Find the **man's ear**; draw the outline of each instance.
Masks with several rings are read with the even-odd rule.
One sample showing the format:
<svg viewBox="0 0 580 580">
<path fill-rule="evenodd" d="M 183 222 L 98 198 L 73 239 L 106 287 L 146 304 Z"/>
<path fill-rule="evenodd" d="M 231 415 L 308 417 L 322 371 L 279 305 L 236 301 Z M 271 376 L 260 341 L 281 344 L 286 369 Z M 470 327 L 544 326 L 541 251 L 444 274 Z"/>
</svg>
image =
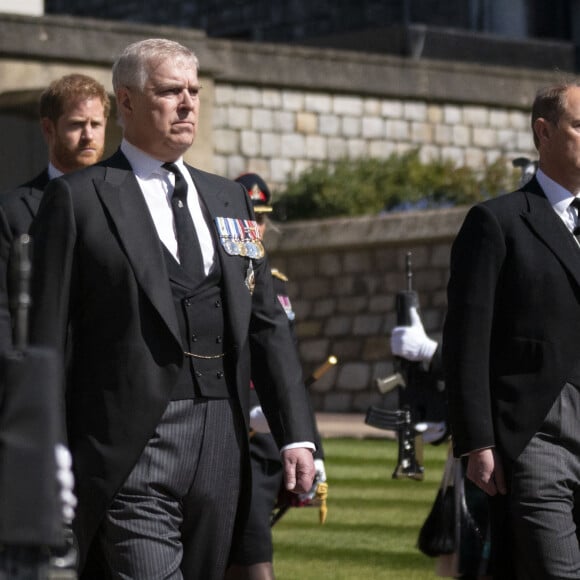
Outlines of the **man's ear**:
<svg viewBox="0 0 580 580">
<path fill-rule="evenodd" d="M 56 130 L 55 126 L 51 119 L 44 117 L 40 119 L 41 130 L 44 138 L 47 143 L 49 143 L 55 134 Z"/>
<path fill-rule="evenodd" d="M 117 91 L 116 95 L 117 107 L 119 111 L 122 115 L 130 115 L 133 109 L 132 96 L 129 90 L 125 87 L 120 87 Z"/>
<path fill-rule="evenodd" d="M 552 126 L 551 123 L 544 118 L 539 116 L 534 122 L 533 126 L 534 132 L 538 139 L 540 143 L 544 143 L 550 139 Z"/>
</svg>

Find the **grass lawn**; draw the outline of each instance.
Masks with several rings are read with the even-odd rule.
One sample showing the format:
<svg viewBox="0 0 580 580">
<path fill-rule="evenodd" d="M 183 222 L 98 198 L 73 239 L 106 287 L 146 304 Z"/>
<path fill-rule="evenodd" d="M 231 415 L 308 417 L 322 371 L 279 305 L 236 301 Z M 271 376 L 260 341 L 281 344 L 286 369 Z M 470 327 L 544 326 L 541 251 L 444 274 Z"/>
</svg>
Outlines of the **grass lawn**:
<svg viewBox="0 0 580 580">
<path fill-rule="evenodd" d="M 274 564 L 277 580 L 356 580 L 360 579 L 399 580 L 419 580 L 435 578 L 434 561 L 420 553 L 415 546 L 419 529 L 430 509 L 439 485 L 447 450 L 447 446 L 425 446 L 424 453 L 425 479 L 420 482 L 413 480 L 392 480 L 397 454 L 397 443 L 393 441 L 369 439 L 325 439 L 324 444 L 328 482 L 328 514 L 326 524 L 318 525 L 318 508 L 291 508 L 274 527 Z"/>
</svg>

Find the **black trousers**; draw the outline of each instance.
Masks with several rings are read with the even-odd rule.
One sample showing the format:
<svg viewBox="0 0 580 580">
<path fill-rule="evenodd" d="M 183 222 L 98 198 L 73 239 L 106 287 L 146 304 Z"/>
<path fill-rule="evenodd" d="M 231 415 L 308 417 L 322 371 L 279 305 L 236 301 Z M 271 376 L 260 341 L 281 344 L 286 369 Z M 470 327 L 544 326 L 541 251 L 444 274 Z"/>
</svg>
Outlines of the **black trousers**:
<svg viewBox="0 0 580 580">
<path fill-rule="evenodd" d="M 171 402 L 136 465 L 109 508 L 101 533 L 102 548 L 113 579 L 138 580 L 222 580 L 229 555 L 240 490 L 242 437 L 246 436 L 242 420 L 230 399 L 197 399 Z"/>
</svg>

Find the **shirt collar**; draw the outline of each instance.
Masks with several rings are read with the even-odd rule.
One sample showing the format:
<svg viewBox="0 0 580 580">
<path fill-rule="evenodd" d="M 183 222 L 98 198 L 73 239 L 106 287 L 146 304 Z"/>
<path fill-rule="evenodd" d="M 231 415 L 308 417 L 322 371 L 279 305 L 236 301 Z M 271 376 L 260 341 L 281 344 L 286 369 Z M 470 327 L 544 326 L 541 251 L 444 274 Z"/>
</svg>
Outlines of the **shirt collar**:
<svg viewBox="0 0 580 580">
<path fill-rule="evenodd" d="M 572 201 L 575 197 L 572 193 L 549 177 L 539 168 L 536 173 L 536 178 L 553 208 L 558 214 L 562 214 L 567 211 Z"/>
<path fill-rule="evenodd" d="M 50 162 L 49 161 L 47 172 L 48 170 L 48 175 L 50 180 L 54 179 L 63 175 L 64 173 L 58 169 Z"/>
<path fill-rule="evenodd" d="M 159 170 L 164 162 L 152 157 L 123 138 L 120 147 L 121 151 L 125 155 L 131 166 L 135 174 L 142 179 L 148 179 L 154 174 L 162 174 Z M 179 168 L 183 174 L 185 170 L 182 156 L 174 162 Z"/>
</svg>

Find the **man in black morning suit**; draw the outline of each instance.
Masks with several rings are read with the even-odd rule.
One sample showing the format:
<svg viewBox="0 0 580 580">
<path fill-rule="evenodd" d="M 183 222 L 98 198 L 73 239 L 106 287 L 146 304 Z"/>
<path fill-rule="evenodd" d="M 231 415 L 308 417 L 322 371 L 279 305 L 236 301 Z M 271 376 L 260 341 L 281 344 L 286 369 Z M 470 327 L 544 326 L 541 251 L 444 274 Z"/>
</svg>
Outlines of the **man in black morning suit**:
<svg viewBox="0 0 580 580">
<path fill-rule="evenodd" d="M 113 83 L 124 136 L 120 149 L 113 157 L 93 167 L 56 179 L 48 185 L 31 233 L 37 241 L 34 263 L 32 334 L 38 343 L 56 346 L 62 353 L 68 333 L 70 356 L 66 392 L 69 444 L 73 457 L 79 502 L 74 527 L 80 544 L 82 577 L 89 577 L 94 570 L 84 565 L 90 550 L 99 550 L 112 577 L 141 579 L 223 579 L 236 518 L 248 498 L 248 400 L 251 360 L 260 361 L 252 378 L 283 456 L 287 488 L 303 493 L 312 486 L 314 429 L 299 363 L 285 314 L 274 295 L 268 262 L 258 241 L 250 199 L 241 185 L 183 164 L 182 156 L 194 141 L 199 116 L 198 60 L 190 50 L 169 40 L 151 39 L 129 45 L 113 65 Z M 186 181 L 188 198 L 173 210 L 190 212 L 194 223 L 204 275 L 192 278 L 181 258 L 170 200 Z"/>
<path fill-rule="evenodd" d="M 489 495 L 492 519 L 492 570 L 495 578 L 547 579 L 580 577 L 580 554 L 577 523 L 580 471 L 580 245 L 573 233 L 578 224 L 578 213 L 572 204 L 580 192 L 580 85 L 564 84 L 539 91 L 532 108 L 532 126 L 540 164 L 536 177 L 520 190 L 474 206 L 469 212 L 453 246 L 448 291 L 448 310 L 442 343 L 455 455 L 468 455 L 467 477 Z"/>
<path fill-rule="evenodd" d="M 50 428 L 51 420 L 60 416 L 60 403 L 45 393 L 52 392 L 46 386 L 39 392 L 36 376 L 52 376 L 53 367 L 47 353 L 26 351 L 26 357 L 21 357 L 12 350 L 13 326 L 10 305 L 19 295 L 13 273 L 14 241 L 27 232 L 39 206 L 44 188 L 50 179 L 97 162 L 103 155 L 106 124 L 110 108 L 109 98 L 104 87 L 94 79 L 83 74 L 73 73 L 54 80 L 41 94 L 39 103 L 40 125 L 47 147 L 49 166 L 30 181 L 0 195 L 0 350 L 2 354 L 0 365 L 0 537 L 0 578 L 5 572 L 15 578 L 44 577 L 49 559 L 47 547 L 60 548 L 62 523 L 72 521 L 75 502 L 69 452 L 63 444 L 56 444 L 56 474 L 51 474 L 53 467 L 50 455 L 55 444 Z M 50 501 L 54 489 L 60 491 L 60 498 Z M 58 501 L 62 501 L 62 518 L 58 517 Z M 47 482 L 44 487 L 33 482 Z"/>
<path fill-rule="evenodd" d="M 28 182 L 0 194 L 0 295 L 12 294 L 9 284 L 11 250 L 14 240 L 28 231 L 40 204 L 43 192 L 50 179 L 93 164 L 100 160 L 104 152 L 106 125 L 110 110 L 109 97 L 105 89 L 98 81 L 84 74 L 72 73 L 56 79 L 42 92 L 39 102 L 40 128 L 47 146 L 48 166 Z M 0 348 L 5 351 L 11 341 L 11 328 L 9 312 L 7 307 L 0 307 Z"/>
</svg>

